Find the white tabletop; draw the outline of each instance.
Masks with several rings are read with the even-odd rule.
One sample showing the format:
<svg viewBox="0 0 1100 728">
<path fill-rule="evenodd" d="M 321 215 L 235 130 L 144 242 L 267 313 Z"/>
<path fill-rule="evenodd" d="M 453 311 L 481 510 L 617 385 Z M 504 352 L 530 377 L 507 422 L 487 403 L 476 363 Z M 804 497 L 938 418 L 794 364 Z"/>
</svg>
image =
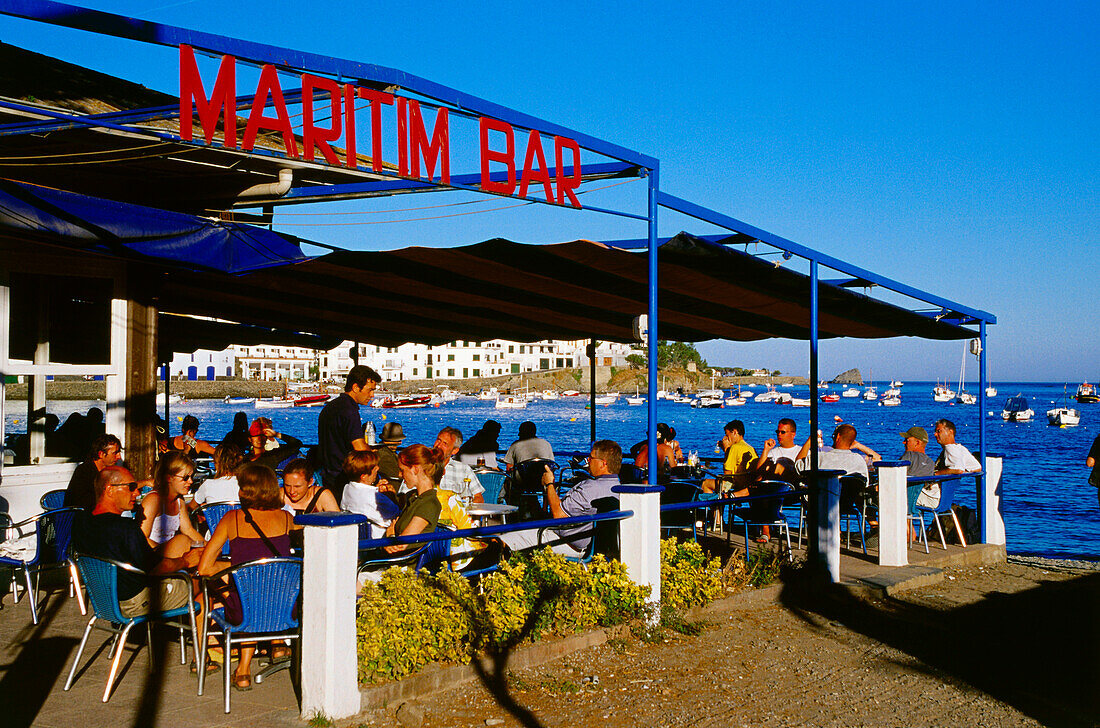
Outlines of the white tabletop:
<svg viewBox="0 0 1100 728">
<path fill-rule="evenodd" d="M 517 511 L 519 507 L 506 504 L 480 503 L 472 503 L 466 510 L 468 515 L 475 517 L 480 517 L 509 514 Z"/>
</svg>

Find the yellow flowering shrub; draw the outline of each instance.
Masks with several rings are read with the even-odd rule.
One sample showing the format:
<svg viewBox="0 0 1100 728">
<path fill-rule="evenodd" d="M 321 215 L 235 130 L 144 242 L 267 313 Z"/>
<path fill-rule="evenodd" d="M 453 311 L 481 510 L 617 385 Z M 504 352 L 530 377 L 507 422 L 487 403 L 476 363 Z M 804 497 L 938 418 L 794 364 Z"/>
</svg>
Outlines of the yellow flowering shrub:
<svg viewBox="0 0 1100 728">
<path fill-rule="evenodd" d="M 662 606 L 681 611 L 708 603 L 722 595 L 724 588 L 720 558 L 708 559 L 699 544 L 693 541 L 680 541 L 670 538 L 661 541 L 661 596 Z"/>
</svg>

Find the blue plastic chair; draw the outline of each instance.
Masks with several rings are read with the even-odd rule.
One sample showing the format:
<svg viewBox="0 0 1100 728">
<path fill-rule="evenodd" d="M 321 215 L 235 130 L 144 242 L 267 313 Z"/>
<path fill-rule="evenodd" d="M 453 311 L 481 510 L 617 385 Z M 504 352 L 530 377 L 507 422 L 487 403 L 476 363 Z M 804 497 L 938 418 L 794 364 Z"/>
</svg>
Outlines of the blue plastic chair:
<svg viewBox="0 0 1100 728">
<path fill-rule="evenodd" d="M 662 535 L 669 536 L 687 529 L 691 530 L 693 540 L 697 540 L 696 520 L 699 520 L 696 513 L 703 512 L 704 529 L 711 509 L 683 509 L 671 511 L 662 512 L 660 516 Z M 703 493 L 694 483 L 686 481 L 672 481 L 666 485 L 660 496 L 661 505 L 668 505 L 713 499 L 719 496 L 715 493 Z"/>
<path fill-rule="evenodd" d="M 198 695 L 203 695 L 207 638 L 207 624 L 212 621 L 222 636 L 224 652 L 228 659 L 233 644 L 269 639 L 280 640 L 300 638 L 300 623 L 296 611 L 301 592 L 302 560 L 295 558 L 267 558 L 230 567 L 203 579 L 203 588 L 207 603 L 210 604 L 211 584 L 221 585 L 226 578 L 233 584 L 240 603 L 242 620 L 239 624 L 232 624 L 227 620 L 224 607 L 212 609 L 204 622 L 198 671 L 199 681 Z M 224 712 L 230 713 L 231 671 L 228 660 L 224 666 Z"/>
<path fill-rule="evenodd" d="M 763 498 L 749 502 L 748 507 L 732 509 L 732 518 L 742 521 L 744 530 L 746 558 L 748 558 L 750 545 L 749 530 L 750 526 L 760 526 L 779 527 L 786 540 L 788 559 L 793 561 L 789 528 L 783 508 L 786 502 L 796 496 L 786 494 L 793 493 L 793 485 L 783 481 L 762 481 L 752 490 L 752 495 L 774 495 L 774 498 Z"/>
<path fill-rule="evenodd" d="M 484 502 L 495 504 L 500 502 L 500 495 L 506 478 L 506 474 L 502 472 L 486 472 L 477 474 L 477 478 L 484 489 L 483 498 Z"/>
<path fill-rule="evenodd" d="M 434 574 L 444 568 L 449 567 L 451 543 L 450 538 L 418 544 L 412 544 L 415 548 L 404 552 L 390 555 L 385 552 L 371 550 L 369 557 L 361 561 L 358 566 L 358 573 L 381 570 L 391 566 L 412 565 L 417 573 L 424 571 Z"/>
<path fill-rule="evenodd" d="M 959 482 L 957 479 L 940 482 L 940 500 L 938 505 L 934 508 L 922 506 L 916 506 L 916 512 L 921 522 L 922 529 L 926 528 L 924 519 L 926 515 L 931 516 L 936 525 L 942 547 L 946 550 L 945 536 L 939 518 L 949 515 L 953 521 L 961 544 L 964 548 L 967 546 L 964 534 L 952 507 L 955 492 Z"/>
<path fill-rule="evenodd" d="M 46 493 L 41 497 L 40 502 L 41 507 L 46 510 L 54 510 L 63 507 L 66 490 L 64 489 L 52 490 Z"/>
<path fill-rule="evenodd" d="M 240 504 L 233 502 L 209 502 L 202 505 L 194 511 L 193 515 L 202 514 L 206 521 L 208 533 L 212 535 L 218 524 L 230 510 L 240 509 Z M 222 548 L 221 555 L 224 558 L 229 558 L 229 540 L 227 539 Z"/>
<path fill-rule="evenodd" d="M 118 591 L 118 575 L 120 570 L 151 579 L 175 579 L 190 595 L 192 577 L 184 572 L 155 576 L 150 576 L 129 564 L 84 554 L 73 554 L 73 560 L 78 568 L 92 607 L 93 615 L 86 627 L 64 687 L 67 692 L 71 688 L 79 662 L 93 627 L 115 635 L 111 653 L 112 662 L 101 702 L 109 701 L 123 650 L 130 631 L 135 625 L 145 624 L 147 629 L 150 663 L 154 658 L 152 647 L 152 622 L 174 623 L 180 631 L 181 664 L 185 663 L 184 629 L 191 629 L 193 645 L 198 645 L 195 614 L 197 606 L 193 599 L 188 599 L 187 606 L 152 614 L 129 617 L 123 616 L 120 609 Z M 186 616 L 187 622 L 181 620 Z"/>
<path fill-rule="evenodd" d="M 907 485 L 907 521 L 910 527 L 914 527 L 919 523 L 920 527 L 917 538 L 923 541 L 926 555 L 929 552 L 927 537 L 927 532 L 924 526 L 923 520 L 917 512 L 916 501 L 923 489 L 923 483 L 920 483 Z"/>
<path fill-rule="evenodd" d="M 16 596 L 19 571 L 23 574 L 25 581 L 25 593 L 30 596 L 29 601 L 33 625 L 38 623 L 37 597 L 40 572 L 69 567 L 69 549 L 74 519 L 83 509 L 69 507 L 46 511 L 11 526 L 18 538 L 36 534 L 36 548 L 34 557 L 28 561 L 10 557 L 0 557 L 0 566 L 6 566 L 12 569 L 12 586 L 13 596 L 17 602 L 21 596 Z"/>
<path fill-rule="evenodd" d="M 847 475 L 839 478 L 841 490 L 839 508 L 839 516 L 846 534 L 846 548 L 851 548 L 852 519 L 855 519 L 859 526 L 859 531 L 863 553 L 867 554 L 866 541 L 866 521 L 864 511 L 863 493 L 867 482 L 860 476 Z"/>
</svg>

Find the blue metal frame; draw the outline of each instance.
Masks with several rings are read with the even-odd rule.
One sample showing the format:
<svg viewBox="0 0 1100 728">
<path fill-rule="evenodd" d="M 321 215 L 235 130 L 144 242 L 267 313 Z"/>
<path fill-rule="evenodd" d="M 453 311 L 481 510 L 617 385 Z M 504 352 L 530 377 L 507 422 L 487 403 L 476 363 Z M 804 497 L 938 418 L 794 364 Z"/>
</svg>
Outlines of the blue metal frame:
<svg viewBox="0 0 1100 728">
<path fill-rule="evenodd" d="M 648 301 L 647 324 L 648 333 L 647 344 L 647 407 L 648 429 L 647 436 L 648 456 L 647 471 L 650 476 L 646 479 L 653 485 L 657 485 L 658 459 L 656 436 L 657 414 L 658 326 L 658 250 L 657 227 L 659 196 L 659 171 L 655 168 L 650 170 L 648 206 L 649 219 L 648 228 Z"/>
<path fill-rule="evenodd" d="M 987 513 L 983 496 L 987 481 L 986 470 L 986 391 L 987 384 L 986 333 L 986 324 L 983 320 L 979 326 L 979 340 L 981 348 L 979 355 L 979 383 L 978 404 L 979 426 L 979 460 L 982 470 L 982 475 L 976 479 L 977 492 L 976 497 L 981 543 L 987 543 L 987 529 L 991 513 Z"/>
</svg>

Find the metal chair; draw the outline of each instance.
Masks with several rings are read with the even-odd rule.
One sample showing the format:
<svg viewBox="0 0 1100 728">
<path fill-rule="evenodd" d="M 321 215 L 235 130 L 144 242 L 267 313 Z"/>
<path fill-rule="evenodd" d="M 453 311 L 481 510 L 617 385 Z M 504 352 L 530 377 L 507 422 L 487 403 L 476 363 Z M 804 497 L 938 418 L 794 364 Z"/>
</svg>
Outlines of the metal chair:
<svg viewBox="0 0 1100 728">
<path fill-rule="evenodd" d="M 53 510 L 63 507 L 66 490 L 64 489 L 50 490 L 40 498 L 40 506 L 46 510 Z"/>
<path fill-rule="evenodd" d="M 840 492 L 839 514 L 840 520 L 846 533 L 846 548 L 850 548 L 851 528 L 851 520 L 856 519 L 860 529 L 859 531 L 863 553 L 867 554 L 866 541 L 866 522 L 864 508 L 864 494 L 867 483 L 861 476 L 848 475 L 840 478 L 841 494 Z"/>
<path fill-rule="evenodd" d="M 150 665 L 154 657 L 152 647 L 152 622 L 173 623 L 180 631 L 181 664 L 185 663 L 184 630 L 190 627 L 193 645 L 197 645 L 196 602 L 190 598 L 191 577 L 184 572 L 152 576 L 128 564 L 108 559 L 82 554 L 73 554 L 73 561 L 78 567 L 92 607 L 93 615 L 86 627 L 64 687 L 65 692 L 71 688 L 79 662 L 93 627 L 114 634 L 112 649 L 108 654 L 112 661 L 102 699 L 103 703 L 109 700 L 129 631 L 136 625 L 145 623 L 147 631 Z M 118 591 L 118 578 L 120 570 L 148 579 L 176 579 L 188 595 L 187 606 L 152 614 L 129 617 L 123 616 L 120 609 Z M 187 624 L 181 621 L 185 615 L 188 619 Z"/>
<path fill-rule="evenodd" d="M 784 494 L 793 494 L 793 485 L 783 481 L 762 481 L 753 489 L 752 496 L 776 496 L 762 498 L 749 502 L 748 507 L 733 509 L 731 518 L 741 520 L 744 528 L 746 559 L 748 558 L 750 545 L 749 530 L 750 526 L 760 526 L 779 527 L 786 540 L 788 559 L 793 561 L 789 529 L 783 510 L 784 504 L 796 496 Z"/>
<path fill-rule="evenodd" d="M 506 478 L 506 474 L 502 472 L 486 472 L 477 474 L 477 478 L 484 489 L 483 497 L 484 503 L 498 503 L 500 500 L 501 492 Z"/>
<path fill-rule="evenodd" d="M 442 539 L 416 545 L 413 550 L 391 555 L 381 551 L 376 552 L 372 550 L 358 565 L 358 573 L 379 570 L 390 566 L 413 565 L 416 572 L 425 571 L 434 574 L 449 565 L 451 544 L 451 539 Z"/>
<path fill-rule="evenodd" d="M 609 559 L 618 559 L 620 555 L 619 526 L 618 522 L 613 520 L 592 522 L 588 544 L 585 549 L 576 556 L 564 555 L 566 560 L 579 562 L 583 564 L 590 563 L 596 554 L 600 554 Z M 610 496 L 593 500 L 592 505 L 598 514 L 611 512 L 619 509 L 619 501 L 617 497 Z M 538 529 L 538 542 L 543 545 L 544 535 L 548 530 L 556 532 L 552 527 L 548 526 Z M 585 536 L 584 530 L 559 539 L 571 541 Z M 552 539 L 545 544 L 550 545 L 559 542 Z"/>
<path fill-rule="evenodd" d="M 69 567 L 68 554 L 74 519 L 83 509 L 69 507 L 46 511 L 11 526 L 19 539 L 35 533 L 36 547 L 34 556 L 29 561 L 13 557 L 0 557 L 0 566 L 6 566 L 12 569 L 12 587 L 13 597 L 16 602 L 22 597 L 17 594 L 18 575 L 21 570 L 26 582 L 25 593 L 29 595 L 32 623 L 38 624 L 37 596 L 40 572 Z"/>
<path fill-rule="evenodd" d="M 907 523 L 910 528 L 910 536 L 915 527 L 916 522 L 920 524 L 920 529 L 917 539 L 924 542 L 925 554 L 929 553 L 927 534 L 922 517 L 917 512 L 916 501 L 923 489 L 923 483 L 907 484 Z"/>
<path fill-rule="evenodd" d="M 939 504 L 934 508 L 916 505 L 916 512 L 921 522 L 922 530 L 925 526 L 924 515 L 930 515 L 935 523 L 942 547 L 946 550 L 945 536 L 939 519 L 944 516 L 950 516 L 954 523 L 961 545 L 965 548 L 967 545 L 964 533 L 952 507 L 955 491 L 959 482 L 958 480 L 948 480 L 940 483 L 940 497 Z"/>
<path fill-rule="evenodd" d="M 703 519 L 707 519 L 710 513 L 709 509 L 684 509 L 662 512 L 660 517 L 661 523 L 660 529 L 663 535 L 671 535 L 675 532 L 691 529 L 693 540 L 697 540 L 696 520 L 698 520 L 697 513 L 702 510 L 704 514 Z M 717 494 L 704 493 L 693 483 L 686 481 L 672 481 L 666 485 L 660 496 L 660 502 L 662 506 L 709 499 L 711 497 L 718 497 Z"/>
<path fill-rule="evenodd" d="M 204 686 L 207 637 L 207 625 L 212 621 L 221 632 L 226 663 L 223 667 L 224 677 L 224 712 L 230 713 L 231 673 L 229 658 L 233 644 L 271 639 L 276 640 L 298 639 L 300 635 L 300 622 L 296 612 L 301 592 L 302 560 L 294 558 L 267 558 L 230 567 L 203 579 L 203 591 L 209 605 L 212 583 L 219 584 L 227 578 L 233 585 L 241 606 L 241 623 L 231 624 L 226 617 L 224 607 L 212 609 L 204 622 L 198 669 L 199 683 L 199 696 L 203 694 Z"/>
</svg>

